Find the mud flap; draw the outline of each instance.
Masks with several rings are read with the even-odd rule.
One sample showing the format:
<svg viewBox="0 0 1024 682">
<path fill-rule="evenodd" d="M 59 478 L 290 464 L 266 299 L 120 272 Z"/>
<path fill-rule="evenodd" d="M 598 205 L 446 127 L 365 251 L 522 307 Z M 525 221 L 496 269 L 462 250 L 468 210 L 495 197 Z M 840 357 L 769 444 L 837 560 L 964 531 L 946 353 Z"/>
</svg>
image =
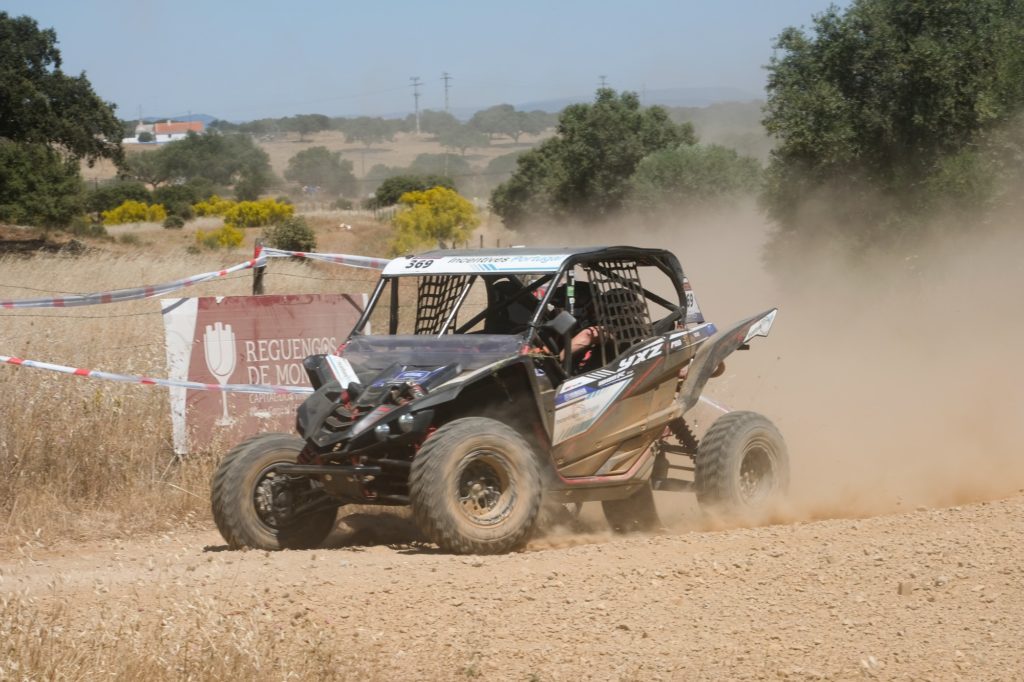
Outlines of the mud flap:
<svg viewBox="0 0 1024 682">
<path fill-rule="evenodd" d="M 682 413 L 689 411 L 697 402 L 706 383 L 714 371 L 726 357 L 756 336 L 767 336 L 777 313 L 777 309 L 773 308 L 744 320 L 712 337 L 701 346 L 691 364 L 678 398 Z"/>
</svg>

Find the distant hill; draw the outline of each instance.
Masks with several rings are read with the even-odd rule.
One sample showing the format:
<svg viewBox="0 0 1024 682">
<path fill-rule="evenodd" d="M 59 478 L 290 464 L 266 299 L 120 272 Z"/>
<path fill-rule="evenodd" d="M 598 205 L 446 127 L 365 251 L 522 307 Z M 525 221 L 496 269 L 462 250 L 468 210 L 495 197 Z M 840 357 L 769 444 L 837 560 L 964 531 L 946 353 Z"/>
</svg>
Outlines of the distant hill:
<svg viewBox="0 0 1024 682">
<path fill-rule="evenodd" d="M 157 116 L 147 116 L 142 119 L 144 123 L 150 123 L 168 121 L 176 122 L 197 121 L 201 121 L 206 127 L 213 121 L 219 118 L 205 114 L 192 114 L 190 115 L 165 117 Z"/>
</svg>

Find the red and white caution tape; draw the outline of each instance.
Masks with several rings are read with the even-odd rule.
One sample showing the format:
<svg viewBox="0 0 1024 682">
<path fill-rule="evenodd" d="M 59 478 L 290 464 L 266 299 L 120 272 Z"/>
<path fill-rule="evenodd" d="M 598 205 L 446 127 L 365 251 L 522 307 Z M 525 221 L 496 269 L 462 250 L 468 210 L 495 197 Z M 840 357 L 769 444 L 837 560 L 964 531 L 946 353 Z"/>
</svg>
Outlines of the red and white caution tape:
<svg viewBox="0 0 1024 682">
<path fill-rule="evenodd" d="M 199 274 L 167 283 L 78 295 L 69 295 L 47 298 L 12 300 L 0 300 L 0 308 L 11 309 L 76 307 L 120 302 L 150 298 L 167 294 L 180 289 L 227 276 L 234 273 L 252 268 L 266 266 L 266 258 L 283 257 L 293 257 L 344 265 L 352 267 L 377 270 L 382 270 L 390 260 L 372 257 L 344 254 L 312 253 L 289 251 L 270 248 L 258 249 L 253 259 L 221 270 Z"/>
<path fill-rule="evenodd" d="M 308 394 L 313 392 L 313 388 L 302 386 L 251 385 L 247 384 L 210 384 L 198 382 L 157 378 L 134 375 L 124 375 L 100 371 L 72 367 L 8 356 L 0 355 L 0 362 L 12 365 L 53 371 L 65 374 L 125 383 L 183 388 L 197 390 L 224 392 L 274 394 Z"/>
<path fill-rule="evenodd" d="M 385 259 L 363 256 L 344 254 L 338 254 L 290 251 L 266 247 L 262 247 L 262 253 L 268 257 L 293 257 L 344 265 L 352 267 L 377 270 L 383 270 L 390 259 Z"/>
<path fill-rule="evenodd" d="M 0 308 L 11 309 L 34 308 L 58 308 L 94 305 L 150 298 L 159 296 L 200 283 L 225 277 L 231 274 L 266 264 L 266 258 L 259 255 L 248 261 L 222 270 L 204 273 L 167 283 L 154 285 L 86 294 L 47 298 L 15 300 L 0 300 Z"/>
</svg>

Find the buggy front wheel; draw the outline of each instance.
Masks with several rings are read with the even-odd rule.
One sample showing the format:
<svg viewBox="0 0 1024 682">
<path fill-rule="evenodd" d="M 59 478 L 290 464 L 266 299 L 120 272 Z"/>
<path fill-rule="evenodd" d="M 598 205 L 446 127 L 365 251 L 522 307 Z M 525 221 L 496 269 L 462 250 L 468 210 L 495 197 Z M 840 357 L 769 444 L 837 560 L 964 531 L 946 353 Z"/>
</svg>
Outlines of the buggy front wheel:
<svg viewBox="0 0 1024 682">
<path fill-rule="evenodd" d="M 274 472 L 274 464 L 294 463 L 305 442 L 292 435 L 268 433 L 259 435 L 238 445 L 225 456 L 215 472 L 211 488 L 211 503 L 214 520 L 223 538 L 232 549 L 249 548 L 267 550 L 294 549 L 311 549 L 319 546 L 334 528 L 338 508 L 309 477 L 281 475 Z"/>
<path fill-rule="evenodd" d="M 529 444 L 513 429 L 501 422 L 489 418 L 469 417 L 446 423 L 426 440 L 413 461 L 410 473 L 410 502 L 415 520 L 426 536 L 447 551 L 462 554 L 495 554 L 509 552 L 524 545 L 533 529 L 540 509 L 542 487 L 537 458 Z"/>
</svg>

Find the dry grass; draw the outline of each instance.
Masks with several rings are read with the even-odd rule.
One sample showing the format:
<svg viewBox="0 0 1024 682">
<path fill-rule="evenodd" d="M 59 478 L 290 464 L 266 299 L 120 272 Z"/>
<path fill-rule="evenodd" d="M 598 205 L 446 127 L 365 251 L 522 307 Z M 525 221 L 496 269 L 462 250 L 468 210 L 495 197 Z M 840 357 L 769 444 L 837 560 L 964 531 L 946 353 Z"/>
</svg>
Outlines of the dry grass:
<svg viewBox="0 0 1024 682">
<path fill-rule="evenodd" d="M 208 524 L 208 479 L 219 453 L 196 455 L 181 463 L 173 461 L 168 400 L 165 389 L 74 377 L 36 369 L 1 366 L 0 379 L 0 547 L 126 535 Z M 3 310 L 0 328 L 0 354 L 126 374 L 166 376 L 163 324 L 157 300 L 144 300 L 111 305 L 61 309 Z M 32 298 L 60 293 L 84 293 L 164 282 L 238 263 L 251 257 L 251 248 L 189 255 L 190 234 L 142 225 L 133 232 L 141 237 L 142 246 L 102 243 L 81 257 L 47 255 L 0 259 L 0 298 Z M 266 271 L 266 293 L 369 292 L 377 276 L 375 272 L 322 264 L 274 259 Z M 356 223 L 351 231 L 339 227 L 336 215 L 313 218 L 321 237 L 321 249 L 378 255 L 389 230 L 373 223 Z M 178 295 L 243 295 L 251 292 L 251 274 L 244 271 L 225 280 L 200 285 Z M 247 241 L 252 242 L 259 230 L 248 230 Z"/>
<path fill-rule="evenodd" d="M 90 617 L 80 618 L 58 600 L 11 597 L 0 601 L 0 680 L 11 679 L 83 680 L 90 679 L 141 680 L 194 680 L 381 679 L 379 659 L 385 655 L 382 644 L 363 643 L 356 652 L 350 647 L 338 644 L 333 633 L 304 618 L 294 617 L 287 622 L 265 610 L 241 610 L 226 614 L 221 602 L 199 596 L 134 613 L 112 606 L 99 608 Z"/>
</svg>

